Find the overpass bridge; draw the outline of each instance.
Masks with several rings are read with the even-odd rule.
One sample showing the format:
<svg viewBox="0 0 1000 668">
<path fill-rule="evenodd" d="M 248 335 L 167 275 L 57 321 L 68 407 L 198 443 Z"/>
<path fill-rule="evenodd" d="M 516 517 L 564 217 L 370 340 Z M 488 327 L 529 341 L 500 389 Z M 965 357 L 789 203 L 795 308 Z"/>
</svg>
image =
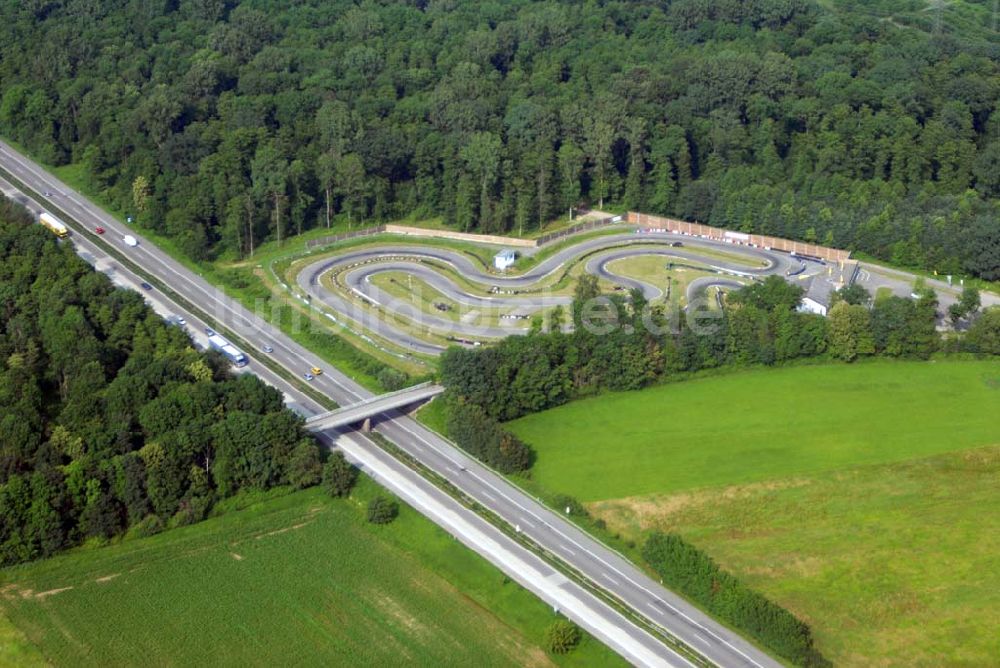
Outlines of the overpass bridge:
<svg viewBox="0 0 1000 668">
<path fill-rule="evenodd" d="M 443 392 L 445 387 L 430 382 L 426 382 L 405 389 L 372 397 L 348 406 L 312 416 L 305 421 L 305 427 L 311 431 L 320 431 L 364 423 L 372 418 L 384 413 L 425 401 Z"/>
</svg>

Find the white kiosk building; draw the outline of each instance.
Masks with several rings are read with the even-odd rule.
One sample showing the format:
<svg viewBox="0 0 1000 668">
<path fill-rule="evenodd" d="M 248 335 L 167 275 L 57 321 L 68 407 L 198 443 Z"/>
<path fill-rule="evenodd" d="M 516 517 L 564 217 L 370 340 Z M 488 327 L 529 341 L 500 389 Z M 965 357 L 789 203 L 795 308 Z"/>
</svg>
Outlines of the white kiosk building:
<svg viewBox="0 0 1000 668">
<path fill-rule="evenodd" d="M 494 260 L 494 265 L 497 270 L 505 270 L 513 265 L 517 256 L 516 251 L 509 249 L 504 249 L 495 255 Z"/>
</svg>

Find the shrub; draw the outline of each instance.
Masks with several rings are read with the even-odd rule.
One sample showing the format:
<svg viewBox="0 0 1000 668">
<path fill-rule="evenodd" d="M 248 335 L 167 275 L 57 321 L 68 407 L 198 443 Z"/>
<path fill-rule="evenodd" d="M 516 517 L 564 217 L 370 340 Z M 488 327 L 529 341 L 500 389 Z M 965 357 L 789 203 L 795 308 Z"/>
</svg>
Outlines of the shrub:
<svg viewBox="0 0 1000 668">
<path fill-rule="evenodd" d="M 448 432 L 460 447 L 474 456 L 503 473 L 512 473 L 530 468 L 533 458 L 533 454 L 529 447 L 505 429 L 477 405 L 459 401 L 451 405 L 448 412 L 447 428 Z"/>
<path fill-rule="evenodd" d="M 966 347 L 969 351 L 985 354 L 1000 355 L 1000 307 L 990 307 L 981 313 L 970 327 L 965 338 Z"/>
<path fill-rule="evenodd" d="M 286 475 L 290 484 L 297 489 L 303 489 L 318 484 L 322 478 L 323 468 L 317 443 L 311 439 L 304 439 L 293 449 L 287 468 Z"/>
<path fill-rule="evenodd" d="M 399 507 L 397 502 L 384 496 L 375 496 L 369 503 L 367 507 L 367 518 L 369 522 L 376 524 L 387 524 L 392 522 L 398 515 Z"/>
<path fill-rule="evenodd" d="M 385 367 L 377 373 L 376 379 L 385 391 L 393 391 L 401 389 L 405 386 L 410 379 L 407 374 L 392 367 Z"/>
<path fill-rule="evenodd" d="M 347 461 L 342 452 L 337 451 L 330 456 L 323 468 L 323 485 L 331 496 L 338 497 L 343 497 L 349 494 L 357 479 L 357 470 Z"/>
<path fill-rule="evenodd" d="M 547 628 L 545 636 L 545 645 L 548 651 L 555 654 L 565 654 L 573 650 L 581 641 L 582 635 L 578 626 L 569 620 L 561 619 L 557 619 Z"/>
<path fill-rule="evenodd" d="M 190 525 L 201 521 L 206 516 L 211 505 L 211 498 L 206 496 L 196 496 L 182 500 L 178 510 L 168 521 L 168 528 L 173 528 Z"/>
<path fill-rule="evenodd" d="M 582 517 L 588 517 L 589 514 L 583 505 L 578 500 L 571 496 L 563 494 L 558 494 L 553 499 L 553 507 L 561 514 L 567 514 Z"/>
<path fill-rule="evenodd" d="M 130 527 L 126 534 L 127 538 L 142 538 L 154 535 L 162 531 L 164 527 L 161 519 L 156 514 L 149 514 L 141 520 Z"/>
</svg>

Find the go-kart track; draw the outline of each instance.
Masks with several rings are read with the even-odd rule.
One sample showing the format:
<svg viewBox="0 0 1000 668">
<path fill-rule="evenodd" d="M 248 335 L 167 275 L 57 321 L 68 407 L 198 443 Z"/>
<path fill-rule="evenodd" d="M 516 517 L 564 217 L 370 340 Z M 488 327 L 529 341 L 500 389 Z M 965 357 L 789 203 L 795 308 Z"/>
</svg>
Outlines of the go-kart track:
<svg viewBox="0 0 1000 668">
<path fill-rule="evenodd" d="M 584 272 L 596 275 L 604 284 L 619 290 L 639 289 L 650 303 L 665 299 L 664 287 L 614 269 L 635 258 L 650 257 L 700 274 L 686 285 L 683 307 L 698 305 L 709 288 L 733 289 L 773 274 L 805 287 L 815 280 L 826 286 L 827 292 L 851 280 L 855 263 L 848 266 L 757 247 L 675 233 L 621 225 L 622 232 L 587 238 L 558 249 L 520 274 L 515 267 L 505 273 L 486 268 L 480 258 L 457 250 L 387 241 L 332 254 L 299 267 L 293 279 L 315 307 L 321 305 L 341 323 L 357 331 L 367 331 L 406 351 L 436 356 L 451 344 L 478 345 L 510 335 L 527 333 L 532 317 L 556 306 L 566 307 L 572 302 L 571 288 L 563 278 L 582 263 Z M 409 293 L 414 292 L 413 280 L 435 294 L 424 304 L 391 293 L 376 284 L 378 277 L 406 275 Z M 426 307 L 436 303 L 439 311 L 456 310 L 462 316 L 450 319 Z M 525 256 L 543 252 L 545 247 L 528 249 Z"/>
</svg>

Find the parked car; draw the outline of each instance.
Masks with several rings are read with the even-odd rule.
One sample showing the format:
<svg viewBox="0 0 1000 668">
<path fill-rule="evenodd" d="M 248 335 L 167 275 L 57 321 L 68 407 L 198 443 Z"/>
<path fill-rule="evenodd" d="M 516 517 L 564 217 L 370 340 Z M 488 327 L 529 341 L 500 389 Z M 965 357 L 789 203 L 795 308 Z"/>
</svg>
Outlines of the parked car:
<svg viewBox="0 0 1000 668">
<path fill-rule="evenodd" d="M 105 228 L 99 226 L 95 228 L 95 233 L 99 235 L 103 235 L 105 232 Z"/>
</svg>

